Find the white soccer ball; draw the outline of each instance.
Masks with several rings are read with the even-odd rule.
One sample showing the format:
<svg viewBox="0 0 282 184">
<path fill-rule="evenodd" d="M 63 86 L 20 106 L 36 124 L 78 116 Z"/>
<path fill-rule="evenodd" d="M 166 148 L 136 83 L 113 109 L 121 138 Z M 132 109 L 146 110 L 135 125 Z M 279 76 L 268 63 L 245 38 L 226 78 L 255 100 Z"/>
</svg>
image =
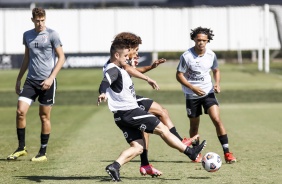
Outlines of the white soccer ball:
<svg viewBox="0 0 282 184">
<path fill-rule="evenodd" d="M 202 165 L 205 170 L 209 172 L 215 172 L 219 170 L 222 164 L 222 162 L 220 157 L 217 153 L 211 152 L 207 152 L 209 153 L 206 153 L 204 157 L 202 159 Z"/>
</svg>

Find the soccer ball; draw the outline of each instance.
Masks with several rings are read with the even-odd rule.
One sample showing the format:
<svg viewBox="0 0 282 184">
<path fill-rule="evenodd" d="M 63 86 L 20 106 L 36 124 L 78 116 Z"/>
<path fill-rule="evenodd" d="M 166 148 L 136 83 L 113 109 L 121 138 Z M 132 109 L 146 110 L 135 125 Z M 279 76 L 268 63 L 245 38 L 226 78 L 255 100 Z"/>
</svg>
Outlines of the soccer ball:
<svg viewBox="0 0 282 184">
<path fill-rule="evenodd" d="M 220 169 L 220 168 L 222 164 L 221 158 L 220 157 L 217 153 L 211 152 L 207 152 L 209 153 L 206 153 L 204 157 L 202 159 L 202 165 L 205 170 L 209 172 L 215 172 Z"/>
</svg>

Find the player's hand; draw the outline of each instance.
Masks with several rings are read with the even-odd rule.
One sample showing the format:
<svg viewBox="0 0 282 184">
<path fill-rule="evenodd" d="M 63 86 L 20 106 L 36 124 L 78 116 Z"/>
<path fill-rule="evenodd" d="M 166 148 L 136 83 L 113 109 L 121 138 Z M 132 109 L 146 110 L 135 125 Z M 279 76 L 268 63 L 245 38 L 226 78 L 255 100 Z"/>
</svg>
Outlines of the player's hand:
<svg viewBox="0 0 282 184">
<path fill-rule="evenodd" d="M 215 94 L 216 93 L 220 93 L 220 85 L 219 84 L 215 84 L 214 87 Z"/>
<path fill-rule="evenodd" d="M 155 83 L 157 82 L 151 79 L 152 78 L 147 77 L 147 82 L 151 85 L 153 89 L 159 90 L 160 89 L 157 83 Z"/>
<path fill-rule="evenodd" d="M 17 95 L 18 94 L 19 96 L 21 89 L 20 91 L 21 81 L 16 81 L 15 91 Z"/>
<path fill-rule="evenodd" d="M 163 63 L 166 62 L 166 59 L 162 58 L 160 59 L 159 59 L 153 62 L 154 63 L 150 66 L 153 68 L 156 68 L 158 65 Z"/>
<path fill-rule="evenodd" d="M 196 95 L 200 96 L 204 96 L 206 93 L 200 88 L 196 86 L 195 85 L 192 89 L 192 90 Z"/>
<path fill-rule="evenodd" d="M 138 59 L 141 58 L 137 55 L 136 57 L 132 58 L 132 63 L 131 63 L 134 68 L 136 68 L 136 67 L 139 63 Z"/>
<path fill-rule="evenodd" d="M 50 88 L 53 83 L 53 79 L 49 78 L 45 79 L 40 85 L 42 86 L 41 90 L 46 90 L 50 89 Z"/>
<path fill-rule="evenodd" d="M 102 101 L 105 102 L 107 101 L 107 97 L 105 93 L 103 93 L 99 95 L 98 98 L 97 102 L 97 106 L 99 106 Z"/>
</svg>

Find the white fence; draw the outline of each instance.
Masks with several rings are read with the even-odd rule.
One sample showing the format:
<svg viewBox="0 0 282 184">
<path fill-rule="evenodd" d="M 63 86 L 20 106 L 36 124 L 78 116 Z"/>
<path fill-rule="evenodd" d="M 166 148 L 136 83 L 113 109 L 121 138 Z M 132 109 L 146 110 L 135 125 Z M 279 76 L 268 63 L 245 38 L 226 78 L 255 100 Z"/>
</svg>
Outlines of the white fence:
<svg viewBox="0 0 282 184">
<path fill-rule="evenodd" d="M 63 48 L 66 53 L 92 53 L 109 52 L 109 48 L 114 35 L 123 31 L 129 31 L 138 34 L 143 40 L 140 50 L 146 52 L 173 51 L 183 51 L 194 45 L 190 38 L 190 30 L 199 26 L 210 28 L 214 30 L 215 37 L 208 46 L 214 50 L 258 50 L 262 48 L 264 44 L 264 8 L 259 6 L 252 6 L 250 7 L 227 7 L 215 8 L 211 7 L 171 9 L 167 8 L 111 9 L 90 9 L 68 10 L 55 10 L 47 9 L 46 25 L 58 32 L 63 43 Z M 31 10 L 4 9 L 0 9 L 0 54 L 23 54 L 24 50 L 22 43 L 22 36 L 23 32 L 33 28 L 34 26 L 31 20 Z M 270 12 L 269 21 L 269 39 L 268 44 L 270 49 L 280 49 L 277 30 L 273 14 Z"/>
</svg>

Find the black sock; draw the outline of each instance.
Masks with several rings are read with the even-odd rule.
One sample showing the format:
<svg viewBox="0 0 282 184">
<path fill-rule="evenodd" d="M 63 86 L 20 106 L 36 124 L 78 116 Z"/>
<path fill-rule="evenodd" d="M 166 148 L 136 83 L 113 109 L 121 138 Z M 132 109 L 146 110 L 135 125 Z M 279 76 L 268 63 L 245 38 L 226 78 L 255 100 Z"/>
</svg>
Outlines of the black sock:
<svg viewBox="0 0 282 184">
<path fill-rule="evenodd" d="M 17 132 L 19 147 L 19 149 L 23 150 L 25 146 L 25 128 L 17 128 Z"/>
<path fill-rule="evenodd" d="M 143 148 L 143 152 L 144 153 L 140 154 L 141 164 L 141 166 L 149 165 L 148 156 L 148 150 L 144 149 Z"/>
<path fill-rule="evenodd" d="M 184 154 L 188 156 L 190 159 L 190 157 L 193 153 L 193 150 L 189 147 L 187 146 L 184 152 Z"/>
<path fill-rule="evenodd" d="M 115 169 L 119 170 L 121 166 L 118 162 L 114 161 L 113 164 L 112 164 Z"/>
<path fill-rule="evenodd" d="M 194 144 L 193 142 L 192 145 L 194 147 L 199 145 L 200 143 L 199 139 L 197 139 Z"/>
<path fill-rule="evenodd" d="M 49 135 L 51 134 L 42 134 L 41 132 L 41 147 L 39 152 L 41 155 L 45 155 L 46 151 L 49 138 Z"/>
<path fill-rule="evenodd" d="M 175 127 L 172 127 L 170 130 L 170 132 L 176 136 L 176 137 L 182 141 L 183 139 L 178 133 Z"/>
<path fill-rule="evenodd" d="M 225 153 L 229 153 L 229 149 L 228 138 L 227 134 L 219 136 L 218 137 L 218 138 L 222 146 L 224 153 L 225 155 Z"/>
</svg>

